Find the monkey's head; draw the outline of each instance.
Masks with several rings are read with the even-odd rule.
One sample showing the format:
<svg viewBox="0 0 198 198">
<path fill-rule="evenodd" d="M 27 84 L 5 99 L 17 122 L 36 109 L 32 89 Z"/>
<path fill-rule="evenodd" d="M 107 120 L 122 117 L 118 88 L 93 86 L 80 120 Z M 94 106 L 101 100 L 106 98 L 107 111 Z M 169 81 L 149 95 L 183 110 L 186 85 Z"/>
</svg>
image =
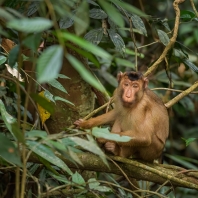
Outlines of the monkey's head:
<svg viewBox="0 0 198 198">
<path fill-rule="evenodd" d="M 131 71 L 132 72 L 128 72 L 122 73 L 123 72 L 118 73 L 117 78 L 119 84 L 117 89 L 117 93 L 119 96 L 124 107 L 131 107 L 139 101 L 140 101 L 144 93 L 145 88 L 147 88 L 148 83 L 148 79 L 144 77 L 142 73 L 141 72 L 137 72 Z"/>
</svg>

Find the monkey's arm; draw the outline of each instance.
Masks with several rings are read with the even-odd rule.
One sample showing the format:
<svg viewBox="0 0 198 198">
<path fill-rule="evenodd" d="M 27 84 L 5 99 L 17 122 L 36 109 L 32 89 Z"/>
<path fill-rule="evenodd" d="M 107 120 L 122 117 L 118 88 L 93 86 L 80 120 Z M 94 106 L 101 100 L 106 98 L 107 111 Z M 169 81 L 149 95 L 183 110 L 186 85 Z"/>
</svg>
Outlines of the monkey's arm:
<svg viewBox="0 0 198 198">
<path fill-rule="evenodd" d="M 115 110 L 112 110 L 109 112 L 94 118 L 92 118 L 88 120 L 79 119 L 73 123 L 79 127 L 87 129 L 97 126 L 104 124 L 109 123 L 115 120 L 116 118 L 116 114 Z"/>
</svg>

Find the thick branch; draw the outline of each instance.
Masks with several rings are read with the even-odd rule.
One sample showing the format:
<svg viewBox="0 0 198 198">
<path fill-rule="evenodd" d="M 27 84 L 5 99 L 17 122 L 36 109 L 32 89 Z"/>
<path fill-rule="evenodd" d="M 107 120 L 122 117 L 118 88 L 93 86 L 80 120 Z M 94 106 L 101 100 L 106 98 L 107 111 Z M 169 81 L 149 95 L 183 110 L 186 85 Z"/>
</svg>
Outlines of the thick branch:
<svg viewBox="0 0 198 198">
<path fill-rule="evenodd" d="M 198 174 L 193 172 L 193 171 L 189 171 L 179 167 L 167 165 L 155 164 L 144 163 L 134 160 L 127 159 L 113 156 L 112 158 L 120 167 L 124 171 L 128 177 L 132 177 L 136 179 L 154 182 L 160 184 L 164 184 L 166 181 L 166 185 L 172 185 L 180 187 L 184 187 L 198 190 Z M 67 159 L 59 156 L 70 168 L 74 168 L 78 169 L 95 171 L 102 172 L 111 173 L 119 175 L 123 175 L 119 168 L 109 161 L 109 169 L 99 157 L 93 154 L 89 153 L 81 153 L 83 154 L 77 154 L 83 165 L 84 166 L 78 165 L 78 167 Z M 30 162 L 40 163 L 37 157 L 32 154 L 29 159 Z"/>
<path fill-rule="evenodd" d="M 180 16 L 180 13 L 179 4 L 184 2 L 186 0 L 176 0 L 173 2 L 173 6 L 176 14 L 174 30 L 173 31 L 173 35 L 168 44 L 165 48 L 163 52 L 156 62 L 150 67 L 144 75 L 145 76 L 147 76 L 153 72 L 153 70 L 155 70 L 160 63 L 164 60 L 168 52 L 172 47 L 176 41 L 177 36 L 178 32 Z"/>
</svg>

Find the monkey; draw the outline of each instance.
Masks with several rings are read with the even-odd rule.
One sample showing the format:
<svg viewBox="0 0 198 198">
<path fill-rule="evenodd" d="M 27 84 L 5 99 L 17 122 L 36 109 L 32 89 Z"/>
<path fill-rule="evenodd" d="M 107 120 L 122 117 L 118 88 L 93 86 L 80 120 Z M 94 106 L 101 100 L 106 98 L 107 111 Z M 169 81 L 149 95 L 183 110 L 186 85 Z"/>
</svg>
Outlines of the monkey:
<svg viewBox="0 0 198 198">
<path fill-rule="evenodd" d="M 127 158 L 130 157 L 140 159 L 148 162 L 152 162 L 156 159 L 159 159 L 163 151 L 167 137 L 168 139 L 169 132 L 169 119 L 168 112 L 165 106 L 160 98 L 152 91 L 148 87 L 148 78 L 144 77 L 142 73 L 138 72 L 130 71 L 131 72 L 118 73 L 117 78 L 118 82 L 118 86 L 115 90 L 113 96 L 115 105 L 114 109 L 104 114 L 97 117 L 86 120 L 80 119 L 75 121 L 74 124 L 79 128 L 83 128 L 88 129 L 96 126 L 113 122 L 111 133 L 119 134 L 121 136 L 127 136 L 131 137 L 131 141 L 125 142 L 113 141 L 102 138 L 97 139 L 98 142 L 104 144 L 105 150 L 115 155 Z"/>
</svg>

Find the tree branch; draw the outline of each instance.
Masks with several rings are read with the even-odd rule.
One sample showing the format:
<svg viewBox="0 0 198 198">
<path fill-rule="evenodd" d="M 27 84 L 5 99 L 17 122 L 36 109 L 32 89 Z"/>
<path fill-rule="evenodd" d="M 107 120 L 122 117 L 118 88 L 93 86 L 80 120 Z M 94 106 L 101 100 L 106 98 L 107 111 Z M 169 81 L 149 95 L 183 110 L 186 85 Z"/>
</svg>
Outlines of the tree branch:
<svg viewBox="0 0 198 198">
<path fill-rule="evenodd" d="M 168 52 L 172 47 L 176 41 L 177 36 L 178 32 L 180 16 L 180 13 L 179 4 L 184 2 L 186 0 L 175 0 L 173 3 L 173 7 L 175 11 L 176 15 L 175 22 L 174 30 L 173 31 L 173 35 L 168 44 L 165 48 L 161 55 L 158 59 L 147 71 L 144 75 L 145 76 L 147 76 L 153 72 L 157 67 L 165 58 Z"/>
</svg>

